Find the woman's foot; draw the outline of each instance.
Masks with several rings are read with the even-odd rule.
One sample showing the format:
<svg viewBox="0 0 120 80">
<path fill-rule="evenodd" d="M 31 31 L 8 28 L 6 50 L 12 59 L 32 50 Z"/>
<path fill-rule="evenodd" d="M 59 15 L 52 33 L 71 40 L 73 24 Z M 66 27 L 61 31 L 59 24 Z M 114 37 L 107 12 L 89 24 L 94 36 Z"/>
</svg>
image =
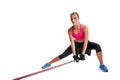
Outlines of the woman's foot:
<svg viewBox="0 0 120 80">
<path fill-rule="evenodd" d="M 47 63 L 43 66 L 42 65 L 42 69 L 45 69 L 51 66 L 51 64 Z"/>
<path fill-rule="evenodd" d="M 100 64 L 99 69 L 100 67 L 100 70 L 104 72 L 108 72 L 108 70 L 106 66 L 104 64 Z"/>
</svg>

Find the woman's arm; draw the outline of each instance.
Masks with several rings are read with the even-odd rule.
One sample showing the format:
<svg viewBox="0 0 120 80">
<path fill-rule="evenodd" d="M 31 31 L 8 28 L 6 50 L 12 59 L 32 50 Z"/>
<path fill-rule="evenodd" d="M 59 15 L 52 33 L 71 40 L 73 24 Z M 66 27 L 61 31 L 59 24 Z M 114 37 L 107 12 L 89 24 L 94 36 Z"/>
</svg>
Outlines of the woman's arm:
<svg viewBox="0 0 120 80">
<path fill-rule="evenodd" d="M 88 43 L 88 39 L 89 35 L 88 31 L 88 27 L 84 25 L 83 29 L 85 38 L 84 39 L 84 43 L 82 52 L 83 56 L 85 54 Z"/>
<path fill-rule="evenodd" d="M 68 31 L 69 38 L 71 43 L 72 53 L 73 51 L 73 56 L 77 55 L 76 54 L 76 52 L 74 40 L 72 36 L 71 27 Z"/>
</svg>

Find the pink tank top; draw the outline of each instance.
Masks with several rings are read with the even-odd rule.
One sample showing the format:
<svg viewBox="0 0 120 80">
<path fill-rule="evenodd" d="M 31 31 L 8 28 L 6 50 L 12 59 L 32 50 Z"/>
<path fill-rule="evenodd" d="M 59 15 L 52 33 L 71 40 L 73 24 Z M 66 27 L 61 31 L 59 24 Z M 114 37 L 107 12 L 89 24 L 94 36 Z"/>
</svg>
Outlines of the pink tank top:
<svg viewBox="0 0 120 80">
<path fill-rule="evenodd" d="M 76 32 L 75 34 L 74 27 L 72 27 L 72 35 L 75 39 L 76 40 L 82 40 L 84 37 L 83 26 L 84 25 L 80 24 L 80 31 L 77 35 Z"/>
</svg>

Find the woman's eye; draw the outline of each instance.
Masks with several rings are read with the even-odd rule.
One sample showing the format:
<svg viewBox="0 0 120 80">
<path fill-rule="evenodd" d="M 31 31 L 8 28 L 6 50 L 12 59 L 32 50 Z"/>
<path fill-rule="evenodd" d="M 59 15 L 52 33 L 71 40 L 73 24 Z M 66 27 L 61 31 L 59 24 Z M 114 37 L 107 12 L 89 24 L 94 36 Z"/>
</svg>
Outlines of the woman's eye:
<svg viewBox="0 0 120 80">
<path fill-rule="evenodd" d="M 73 18 L 76 19 L 76 18 L 77 17 Z"/>
</svg>

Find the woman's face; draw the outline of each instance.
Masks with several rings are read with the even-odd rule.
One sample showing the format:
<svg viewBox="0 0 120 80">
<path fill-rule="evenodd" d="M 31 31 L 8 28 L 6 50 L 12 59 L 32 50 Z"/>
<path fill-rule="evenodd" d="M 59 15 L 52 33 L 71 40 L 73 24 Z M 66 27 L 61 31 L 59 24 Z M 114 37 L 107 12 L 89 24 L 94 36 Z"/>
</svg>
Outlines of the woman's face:
<svg viewBox="0 0 120 80">
<path fill-rule="evenodd" d="M 79 19 L 77 15 L 75 14 L 71 16 L 71 20 L 73 24 L 75 24 L 79 22 Z"/>
</svg>

